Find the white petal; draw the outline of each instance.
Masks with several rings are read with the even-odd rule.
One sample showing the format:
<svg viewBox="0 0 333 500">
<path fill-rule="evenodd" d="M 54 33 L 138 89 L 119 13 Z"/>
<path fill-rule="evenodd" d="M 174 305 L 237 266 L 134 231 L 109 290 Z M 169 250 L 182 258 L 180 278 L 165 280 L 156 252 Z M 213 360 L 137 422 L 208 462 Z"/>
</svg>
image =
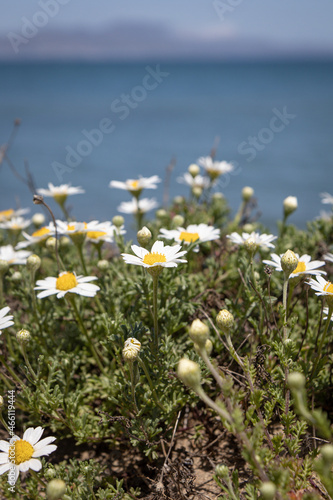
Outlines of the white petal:
<svg viewBox="0 0 333 500">
<path fill-rule="evenodd" d="M 28 467 L 37 472 L 41 470 L 42 466 L 42 463 L 36 458 L 32 458 L 26 463 L 28 463 Z"/>
<path fill-rule="evenodd" d="M 5 463 L 2 465 L 0 465 L 0 475 L 4 474 L 6 472 L 11 469 L 12 464 L 9 462 L 10 463 Z"/>
<path fill-rule="evenodd" d="M 42 449 L 38 450 L 33 453 L 32 457 L 35 458 L 42 456 L 48 455 L 53 452 L 57 449 L 57 446 L 55 445 L 47 445 L 49 446 L 44 446 Z"/>
<path fill-rule="evenodd" d="M 23 436 L 23 440 L 25 440 L 27 441 L 33 446 L 38 442 L 42 435 L 44 431 L 44 429 L 40 426 L 39 426 L 35 428 L 30 428 L 26 430 Z"/>
</svg>

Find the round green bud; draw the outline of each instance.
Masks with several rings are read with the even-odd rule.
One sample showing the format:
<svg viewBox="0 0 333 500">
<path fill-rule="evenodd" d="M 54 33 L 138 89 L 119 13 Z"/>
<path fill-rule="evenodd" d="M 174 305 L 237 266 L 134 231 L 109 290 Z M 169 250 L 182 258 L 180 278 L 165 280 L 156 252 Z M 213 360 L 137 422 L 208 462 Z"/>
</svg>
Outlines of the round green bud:
<svg viewBox="0 0 333 500">
<path fill-rule="evenodd" d="M 273 500 L 274 497 L 276 492 L 276 487 L 274 483 L 270 481 L 266 481 L 262 483 L 259 489 L 261 493 L 262 498 L 265 500 Z"/>
<path fill-rule="evenodd" d="M 43 213 L 37 213 L 32 216 L 32 222 L 36 228 L 40 227 L 40 226 L 44 225 L 45 221 L 45 217 Z"/>
<path fill-rule="evenodd" d="M 50 467 L 44 473 L 45 479 L 50 480 L 56 477 L 56 470 L 54 468 Z"/>
<path fill-rule="evenodd" d="M 322 446 L 320 450 L 322 456 L 324 460 L 331 464 L 333 463 L 333 446 L 330 444 L 326 444 Z"/>
<path fill-rule="evenodd" d="M 188 171 L 193 178 L 197 176 L 200 172 L 200 167 L 196 164 L 192 164 L 188 167 Z"/>
<path fill-rule="evenodd" d="M 180 205 L 184 203 L 184 197 L 180 196 L 176 196 L 173 201 L 174 201 L 175 204 L 179 204 Z"/>
<path fill-rule="evenodd" d="M 250 255 L 254 255 L 258 248 L 258 245 L 254 238 L 250 236 L 246 241 L 245 239 L 244 246 L 245 248 Z"/>
<path fill-rule="evenodd" d="M 11 278 L 14 283 L 19 283 L 23 280 L 21 272 L 17 271 L 12 274 Z"/>
<path fill-rule="evenodd" d="M 217 192 L 212 195 L 212 199 L 215 201 L 219 201 L 223 199 L 224 199 L 224 195 L 222 193 L 218 192 Z"/>
<path fill-rule="evenodd" d="M 59 240 L 59 246 L 62 248 L 66 248 L 71 244 L 70 239 L 66 236 L 61 236 Z"/>
<path fill-rule="evenodd" d="M 201 373 L 200 368 L 198 364 L 186 358 L 182 358 L 179 362 L 177 370 L 178 377 L 182 380 L 183 383 L 194 390 L 200 388 L 201 380 Z"/>
<path fill-rule="evenodd" d="M 31 337 L 31 335 L 29 331 L 25 329 L 21 329 L 21 330 L 17 332 L 16 337 L 18 341 L 23 343 L 27 343 L 30 341 Z"/>
<path fill-rule="evenodd" d="M 286 217 L 292 213 L 296 210 L 298 206 L 298 202 L 297 197 L 293 196 L 288 196 L 283 202 L 284 215 L 286 216 Z"/>
<path fill-rule="evenodd" d="M 189 330 L 189 334 L 194 343 L 198 344 L 199 347 L 204 347 L 209 335 L 209 327 L 205 324 L 199 319 L 195 319 L 192 323 Z"/>
<path fill-rule="evenodd" d="M 243 228 L 244 232 L 251 233 L 256 229 L 255 225 L 250 223 L 246 223 L 248 224 L 244 224 Z"/>
<path fill-rule="evenodd" d="M 253 196 L 254 195 L 254 191 L 252 187 L 246 186 L 242 189 L 242 198 L 244 202 L 248 202 Z"/>
<path fill-rule="evenodd" d="M 216 321 L 218 327 L 223 331 L 229 332 L 234 326 L 235 322 L 234 317 L 228 310 L 224 309 L 217 314 Z"/>
<path fill-rule="evenodd" d="M 31 254 L 27 259 L 27 264 L 26 262 L 27 269 L 34 272 L 38 270 L 40 268 L 41 264 L 41 260 L 39 256 L 35 254 Z"/>
<path fill-rule="evenodd" d="M 196 198 L 200 198 L 201 194 L 202 196 L 202 191 L 203 191 L 201 187 L 199 186 L 194 186 L 192 189 L 192 193 Z"/>
<path fill-rule="evenodd" d="M 137 240 L 140 245 L 145 248 L 149 243 L 152 237 L 152 234 L 150 230 L 145 226 L 142 229 L 137 232 Z"/>
<path fill-rule="evenodd" d="M 98 261 L 97 266 L 99 270 L 104 272 L 108 270 L 109 268 L 109 262 L 107 260 L 103 259 Z"/>
<path fill-rule="evenodd" d="M 281 266 L 286 276 L 289 276 L 297 267 L 298 263 L 298 259 L 293 251 L 289 250 L 287 250 L 283 256 L 281 258 Z"/>
<path fill-rule="evenodd" d="M 56 238 L 54 237 L 49 237 L 46 241 L 45 246 L 46 244 L 46 247 L 49 251 L 54 252 L 56 247 Z"/>
<path fill-rule="evenodd" d="M 112 218 L 112 222 L 114 225 L 115 226 L 119 228 L 124 225 L 125 220 L 123 216 L 119 215 L 117 215 Z"/>
<path fill-rule="evenodd" d="M 227 479 L 229 475 L 229 468 L 227 465 L 221 464 L 215 467 L 215 474 L 222 479 Z"/>
<path fill-rule="evenodd" d="M 164 209 L 158 209 L 156 212 L 156 217 L 159 219 L 163 219 L 167 217 L 167 215 L 168 215 L 166 210 Z"/>
<path fill-rule="evenodd" d="M 60 479 L 53 479 L 48 483 L 46 493 L 47 491 L 47 496 L 48 500 L 58 500 L 62 498 L 66 491 L 66 485 L 64 481 Z"/>
<path fill-rule="evenodd" d="M 176 214 L 173 218 L 172 222 L 174 227 L 182 227 L 185 221 L 184 217 L 181 215 L 180 214 Z"/>
<path fill-rule="evenodd" d="M 4 275 L 8 272 L 9 268 L 9 264 L 8 261 L 1 259 L 0 260 L 0 276 L 3 275 Z"/>
<path fill-rule="evenodd" d="M 288 380 L 287 380 L 289 388 L 296 390 L 302 390 L 305 386 L 306 381 L 304 376 L 302 373 L 296 372 L 291 372 L 288 376 Z"/>
</svg>

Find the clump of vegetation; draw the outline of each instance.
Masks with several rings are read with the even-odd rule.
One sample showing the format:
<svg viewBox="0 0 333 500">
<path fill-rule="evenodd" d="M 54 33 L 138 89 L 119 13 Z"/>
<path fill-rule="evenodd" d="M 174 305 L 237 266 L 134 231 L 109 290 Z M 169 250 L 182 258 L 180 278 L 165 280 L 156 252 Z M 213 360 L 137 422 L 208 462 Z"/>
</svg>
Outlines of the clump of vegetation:
<svg viewBox="0 0 333 500">
<path fill-rule="evenodd" d="M 240 209 L 232 220 L 226 199 L 216 191 L 217 179 L 233 167 L 210 157 L 200 160 L 206 174 L 201 177 L 199 167 L 191 165 L 187 179 L 190 189 L 190 199 L 177 197 L 169 207 L 157 211 L 155 219 L 148 220 L 140 194 L 157 183 L 159 178 L 130 180 L 121 187 L 133 195 L 131 210 L 138 224 L 138 244 L 128 241 L 121 215 L 105 223 L 76 221 L 68 214 L 66 199 L 76 188 L 51 186 L 35 197 L 35 203 L 46 206 L 45 197 L 51 196 L 64 211 L 65 220 L 46 223 L 41 213 L 28 221 L 11 209 L 0 212 L 0 326 L 3 330 L 0 340 L 0 417 L 3 425 L 0 460 L 2 498 L 129 499 L 137 498 L 178 500 L 188 498 L 273 499 L 328 498 L 333 495 L 332 394 L 332 336 L 333 286 L 331 282 L 333 256 L 329 252 L 333 241 L 332 216 L 309 223 L 306 231 L 289 224 L 289 217 L 298 205 L 294 198 L 286 200 L 278 237 L 270 234 L 252 215 L 254 191 L 244 187 Z M 49 438 L 38 454 L 41 427 Z M 203 469 L 211 493 L 197 480 Z M 7 473 L 14 469 L 17 477 L 10 484 Z M 18 438 L 8 443 L 14 433 Z"/>
</svg>

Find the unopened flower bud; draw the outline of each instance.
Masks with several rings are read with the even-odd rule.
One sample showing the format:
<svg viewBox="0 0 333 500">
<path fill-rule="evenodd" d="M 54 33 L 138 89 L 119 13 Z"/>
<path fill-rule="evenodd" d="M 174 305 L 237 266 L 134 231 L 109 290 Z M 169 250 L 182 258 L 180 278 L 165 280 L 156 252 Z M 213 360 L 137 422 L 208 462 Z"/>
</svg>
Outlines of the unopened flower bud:
<svg viewBox="0 0 333 500">
<path fill-rule="evenodd" d="M 27 259 L 26 265 L 28 270 L 35 272 L 40 268 L 41 264 L 41 260 L 39 256 L 35 254 L 31 254 Z"/>
<path fill-rule="evenodd" d="M 66 236 L 61 236 L 59 240 L 59 244 L 60 248 L 66 248 L 71 244 L 70 239 Z"/>
<path fill-rule="evenodd" d="M 223 199 L 224 199 L 224 197 L 223 193 L 217 192 L 216 192 L 212 195 L 212 199 L 215 201 L 219 201 Z"/>
<path fill-rule="evenodd" d="M 289 387 L 292 389 L 296 390 L 300 390 L 304 388 L 305 386 L 306 381 L 304 375 L 298 372 L 291 372 L 288 376 L 287 382 Z"/>
<path fill-rule="evenodd" d="M 0 259 L 0 276 L 6 274 L 9 268 L 9 264 L 6 260 Z"/>
<path fill-rule="evenodd" d="M 254 195 L 254 191 L 252 187 L 246 186 L 242 189 L 242 198 L 244 202 L 248 202 L 253 196 Z"/>
<path fill-rule="evenodd" d="M 53 479 L 48 483 L 46 493 L 47 491 L 47 496 L 48 500 L 58 500 L 62 498 L 66 491 L 66 484 L 62 479 L 58 479 L 56 478 L 54 479 Z"/>
<path fill-rule="evenodd" d="M 174 200 L 173 200 L 175 204 L 179 204 L 180 205 L 184 203 L 184 197 L 182 196 L 178 196 L 174 197 Z"/>
<path fill-rule="evenodd" d="M 29 331 L 25 329 L 21 329 L 21 330 L 17 332 L 16 337 L 19 342 L 27 343 L 30 341 L 31 337 L 31 335 Z"/>
<path fill-rule="evenodd" d="M 45 479 L 50 480 L 56 477 L 57 474 L 55 469 L 51 467 L 49 467 L 44 473 L 44 475 Z"/>
<path fill-rule="evenodd" d="M 37 213 L 32 216 L 32 222 L 35 226 L 37 228 L 43 225 L 44 225 L 45 221 L 45 217 L 43 213 Z"/>
<path fill-rule="evenodd" d="M 262 483 L 259 489 L 261 493 L 262 498 L 265 500 L 273 500 L 274 497 L 276 492 L 276 487 L 274 483 L 270 481 L 266 481 Z"/>
<path fill-rule="evenodd" d="M 158 209 L 156 212 L 156 217 L 159 219 L 165 219 L 167 216 L 168 215 L 165 209 Z"/>
<path fill-rule="evenodd" d="M 200 368 L 198 364 L 186 358 L 182 358 L 179 362 L 177 370 L 178 377 L 181 379 L 184 384 L 193 389 L 199 388 L 201 383 L 201 373 Z"/>
<path fill-rule="evenodd" d="M 217 466 L 216 466 L 215 470 L 215 474 L 222 479 L 227 479 L 229 475 L 229 469 L 227 465 L 221 464 Z"/>
<path fill-rule="evenodd" d="M 199 186 L 194 186 L 192 189 L 192 193 L 196 198 L 200 198 L 201 194 L 202 196 L 202 191 L 203 191 L 201 187 Z"/>
<path fill-rule="evenodd" d="M 46 247 L 49 251 L 54 252 L 56 247 L 56 238 L 54 237 L 49 237 L 46 241 L 45 246 L 46 244 Z"/>
<path fill-rule="evenodd" d="M 1 410 L 4 405 L 4 401 L 3 396 L 0 395 L 0 412 Z"/>
<path fill-rule="evenodd" d="M 244 247 L 250 255 L 254 255 L 258 248 L 258 245 L 254 238 L 250 236 L 244 243 Z"/>
<path fill-rule="evenodd" d="M 243 228 L 244 232 L 251 233 L 256 229 L 255 225 L 250 223 L 245 223 L 247 224 L 244 224 Z"/>
<path fill-rule="evenodd" d="M 200 167 L 196 164 L 192 164 L 188 167 L 188 171 L 193 178 L 197 176 L 200 172 Z"/>
<path fill-rule="evenodd" d="M 330 464 L 333 464 L 333 446 L 330 444 L 326 444 L 321 447 L 320 452 L 324 460 Z"/>
<path fill-rule="evenodd" d="M 226 332 L 228 333 L 233 327 L 235 323 L 234 317 L 228 310 L 224 309 L 223 308 L 218 314 L 216 318 L 216 322 L 218 326 L 221 330 Z"/>
<path fill-rule="evenodd" d="M 114 225 L 115 226 L 119 228 L 123 225 L 125 221 L 123 216 L 119 215 L 117 215 L 112 218 L 112 222 Z"/>
<path fill-rule="evenodd" d="M 22 280 L 22 276 L 21 272 L 17 271 L 12 274 L 11 278 L 14 283 L 20 283 Z"/>
<path fill-rule="evenodd" d="M 180 214 L 176 214 L 173 218 L 172 222 L 174 227 L 182 227 L 185 221 L 184 217 L 181 215 Z"/>
<path fill-rule="evenodd" d="M 124 342 L 124 347 L 122 353 L 125 360 L 130 362 L 135 360 L 139 354 L 141 348 L 141 344 L 137 339 L 133 338 L 129 338 Z"/>
<path fill-rule="evenodd" d="M 213 344 L 211 340 L 208 338 L 203 346 L 208 356 L 210 356 L 212 352 L 213 348 Z M 195 343 L 194 344 L 194 349 L 199 355 L 202 348 L 202 347 Z"/>
<path fill-rule="evenodd" d="M 150 230 L 145 226 L 142 229 L 137 232 L 137 240 L 140 245 L 145 248 L 149 243 L 152 237 L 152 234 Z"/>
<path fill-rule="evenodd" d="M 297 197 L 293 196 L 289 196 L 283 201 L 283 206 L 285 218 L 286 217 L 288 216 L 296 210 L 298 206 L 298 202 Z"/>
<path fill-rule="evenodd" d="M 298 263 L 298 259 L 293 251 L 289 250 L 287 250 L 287 251 L 281 258 L 281 266 L 286 276 L 289 276 L 297 267 Z"/>
<path fill-rule="evenodd" d="M 103 259 L 97 262 L 97 266 L 99 270 L 104 272 L 108 270 L 109 268 L 109 262 L 107 260 Z"/>
<path fill-rule="evenodd" d="M 204 347 L 205 344 L 209 334 L 209 327 L 203 323 L 200 319 L 195 319 L 192 323 L 189 330 L 189 334 L 194 343 L 198 344 L 199 347 Z"/>
</svg>

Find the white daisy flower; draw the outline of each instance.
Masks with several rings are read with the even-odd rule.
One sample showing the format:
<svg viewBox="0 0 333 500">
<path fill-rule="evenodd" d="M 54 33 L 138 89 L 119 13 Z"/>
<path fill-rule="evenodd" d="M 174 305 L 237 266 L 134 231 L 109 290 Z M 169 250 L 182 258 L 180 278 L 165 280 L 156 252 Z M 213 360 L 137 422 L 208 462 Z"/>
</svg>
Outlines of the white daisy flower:
<svg viewBox="0 0 333 500">
<path fill-rule="evenodd" d="M 37 472 L 42 468 L 42 464 L 38 457 L 48 455 L 57 449 L 56 445 L 50 444 L 57 438 L 50 436 L 39 441 L 44 431 L 43 427 L 31 427 L 24 432 L 22 440 L 18 436 L 14 436 L 9 442 L 2 440 L 0 442 L 0 450 L 3 450 L 0 454 L 0 475 L 8 471 L 8 481 L 11 485 L 15 484 L 20 472 L 25 472 L 31 469 Z"/>
<path fill-rule="evenodd" d="M 126 190 L 134 196 L 138 196 L 143 189 L 157 189 L 157 183 L 161 182 L 161 179 L 156 175 L 146 178 L 141 176 L 137 179 L 129 179 L 124 182 L 118 181 L 111 181 L 108 186 L 111 187 Z"/>
<path fill-rule="evenodd" d="M 134 198 L 129 202 L 123 202 L 118 206 L 117 210 L 122 213 L 131 214 L 141 213 L 145 213 L 158 207 L 158 203 L 155 199 L 151 199 L 145 198 L 138 200 Z"/>
<path fill-rule="evenodd" d="M 26 264 L 26 261 L 28 257 L 33 253 L 29 251 L 19 250 L 21 251 L 15 251 L 12 245 L 6 245 L 0 247 L 0 260 L 4 260 L 8 262 L 10 264 L 8 265 L 22 264 Z"/>
<path fill-rule="evenodd" d="M 114 240 L 114 234 L 121 235 L 127 234 L 125 230 L 123 225 L 119 228 L 115 226 L 109 222 L 105 222 L 98 225 L 98 226 L 87 231 L 86 236 L 86 240 L 91 242 L 97 244 L 101 242 L 107 242 L 112 243 Z"/>
<path fill-rule="evenodd" d="M 58 277 L 48 277 L 43 280 L 37 280 L 35 289 L 42 292 L 38 293 L 37 298 L 42 298 L 57 294 L 57 298 L 63 298 L 67 292 L 89 297 L 94 297 L 100 288 L 99 286 L 89 283 L 89 282 L 97 279 L 97 277 L 91 276 L 86 277 L 82 276 L 76 276 L 75 273 L 69 272 L 61 272 Z"/>
<path fill-rule="evenodd" d="M 192 189 L 196 187 L 203 189 L 209 188 L 210 182 L 208 178 L 201 175 L 200 174 L 193 177 L 190 173 L 186 172 L 182 177 L 177 177 L 177 182 L 188 185 Z"/>
<path fill-rule="evenodd" d="M 180 227 L 174 230 L 160 229 L 159 237 L 166 238 L 171 240 L 172 239 L 180 243 L 190 244 L 195 242 L 199 244 L 201 243 L 218 239 L 220 236 L 220 230 L 206 224 L 203 223 L 199 224 L 194 224 L 190 225 L 186 228 Z M 198 249 L 196 246 L 196 250 Z"/>
<path fill-rule="evenodd" d="M 260 234 L 254 231 L 251 233 L 242 232 L 242 236 L 235 231 L 226 237 L 232 241 L 232 242 L 238 245 L 242 245 L 250 238 L 254 241 L 257 246 L 264 249 L 268 248 L 274 248 L 274 244 L 270 243 L 278 237 L 276 236 L 265 234 Z"/>
<path fill-rule="evenodd" d="M 36 244 L 43 242 L 49 237 L 54 235 L 55 231 L 53 223 L 52 222 L 49 226 L 45 226 L 40 228 L 34 232 L 30 235 L 23 231 L 22 232 L 23 237 L 24 235 L 25 240 L 18 243 L 15 248 L 18 249 L 25 248 L 31 245 Z"/>
<path fill-rule="evenodd" d="M 328 253 L 324 255 L 323 258 L 328 261 L 333 262 L 333 255 L 332 253 Z"/>
<path fill-rule="evenodd" d="M 0 228 L 5 229 L 7 229 L 13 231 L 20 231 L 24 229 L 30 225 L 31 221 L 23 218 L 24 217 L 14 217 L 9 220 L 3 221 L 5 222 L 0 223 Z"/>
<path fill-rule="evenodd" d="M 101 227 L 101 223 L 95 220 L 87 223 L 83 222 L 72 221 L 68 222 L 59 220 L 56 220 L 57 230 L 59 234 L 71 236 L 71 235 L 79 233 L 83 233 L 85 234 L 89 231 L 93 231 L 97 230 Z"/>
<path fill-rule="evenodd" d="M 37 189 L 37 194 L 47 197 L 53 197 L 55 201 L 59 203 L 59 204 L 63 204 L 66 200 L 69 195 L 82 194 L 86 192 L 80 187 L 73 187 L 69 184 L 63 184 L 55 187 L 52 183 L 48 183 L 48 189 L 41 188 Z"/>
<path fill-rule="evenodd" d="M 17 209 L 19 210 L 10 209 L 2 211 L 0 211 L 0 222 L 8 221 L 14 217 L 18 217 L 23 215 L 29 212 L 31 210 L 27 208 L 28 209 Z"/>
<path fill-rule="evenodd" d="M 293 278 L 302 275 L 308 274 L 315 275 L 326 274 L 325 270 L 319 270 L 318 268 L 326 264 L 321 261 L 311 261 L 311 256 L 306 254 L 300 256 L 296 252 L 295 255 L 298 260 L 298 264 L 296 268 L 289 276 L 289 278 Z M 272 260 L 263 260 L 263 264 L 264 263 L 270 266 L 275 267 L 276 271 L 282 271 L 281 259 L 284 254 L 280 254 L 280 256 L 272 252 L 271 256 Z"/>
<path fill-rule="evenodd" d="M 206 157 L 199 157 L 198 163 L 204 168 L 206 172 L 213 181 L 218 177 L 223 174 L 228 173 L 234 170 L 234 166 L 232 164 L 225 161 L 213 161 L 210 155 Z"/>
<path fill-rule="evenodd" d="M 323 199 L 321 200 L 323 204 L 333 204 L 333 196 L 326 192 L 322 193 L 320 193 L 320 197 Z"/>
<path fill-rule="evenodd" d="M 164 246 L 164 242 L 157 240 L 153 245 L 150 252 L 144 248 L 136 245 L 132 245 L 131 248 L 135 254 L 135 255 L 125 253 L 121 254 L 125 262 L 128 264 L 138 265 L 144 267 L 152 274 L 159 274 L 162 270 L 163 267 L 177 267 L 178 263 L 186 263 L 187 261 L 181 258 L 188 252 L 184 251 L 180 251 L 182 245 Z"/>
<path fill-rule="evenodd" d="M 7 328 L 13 325 L 15 323 L 11 320 L 13 319 L 13 315 L 6 316 L 10 310 L 11 309 L 7 306 L 1 309 L 0 310 L 0 336 L 1 334 L 3 329 Z"/>
<path fill-rule="evenodd" d="M 323 295 L 328 297 L 329 298 L 333 299 L 333 286 L 332 282 L 328 281 L 327 281 L 321 276 L 317 275 L 316 280 L 311 278 L 308 282 L 308 283 L 318 296 Z"/>
</svg>

